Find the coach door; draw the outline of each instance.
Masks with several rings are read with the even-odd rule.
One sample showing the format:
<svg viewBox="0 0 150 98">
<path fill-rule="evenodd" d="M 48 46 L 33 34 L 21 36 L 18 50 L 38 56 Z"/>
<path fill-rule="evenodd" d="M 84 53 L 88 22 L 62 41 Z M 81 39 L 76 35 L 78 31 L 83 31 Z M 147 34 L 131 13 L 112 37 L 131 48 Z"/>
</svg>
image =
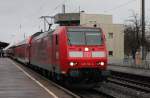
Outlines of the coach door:
<svg viewBox="0 0 150 98">
<path fill-rule="evenodd" d="M 56 61 L 55 64 L 58 62 L 59 58 L 59 50 L 58 52 L 59 48 L 59 38 L 58 34 L 55 34 L 54 37 L 53 47 L 54 46 L 53 48 L 54 52 L 53 51 L 54 55 L 54 61 Z"/>
<path fill-rule="evenodd" d="M 58 34 L 54 34 L 53 37 L 53 63 L 55 67 L 56 68 L 59 62 L 59 50 L 58 52 L 59 48 L 59 38 Z"/>
</svg>

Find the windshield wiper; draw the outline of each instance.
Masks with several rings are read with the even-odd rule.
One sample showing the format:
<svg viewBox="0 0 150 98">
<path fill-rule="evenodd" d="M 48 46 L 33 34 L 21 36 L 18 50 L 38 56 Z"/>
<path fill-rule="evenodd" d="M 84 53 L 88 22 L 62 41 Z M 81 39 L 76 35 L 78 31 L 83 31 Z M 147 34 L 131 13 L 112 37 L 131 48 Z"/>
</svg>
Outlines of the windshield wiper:
<svg viewBox="0 0 150 98">
<path fill-rule="evenodd" d="M 68 40 L 71 47 L 72 45 L 70 39 L 68 37 Z"/>
</svg>

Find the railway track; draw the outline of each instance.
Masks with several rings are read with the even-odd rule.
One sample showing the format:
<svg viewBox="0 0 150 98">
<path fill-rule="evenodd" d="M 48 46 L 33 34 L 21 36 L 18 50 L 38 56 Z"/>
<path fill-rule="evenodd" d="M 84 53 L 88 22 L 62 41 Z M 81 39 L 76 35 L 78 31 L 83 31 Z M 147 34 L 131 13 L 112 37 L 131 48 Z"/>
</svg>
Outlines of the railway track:
<svg viewBox="0 0 150 98">
<path fill-rule="evenodd" d="M 104 90 L 101 90 L 106 92 L 106 93 L 110 92 L 109 94 L 118 98 L 123 98 L 123 97 L 119 97 L 121 96 L 125 96 L 124 97 L 125 98 L 149 98 L 150 94 L 150 83 L 148 79 L 148 77 L 143 77 L 142 79 L 142 76 L 137 76 L 129 74 L 123 73 L 113 72 L 111 76 L 108 78 L 107 82 L 103 85 L 102 89 Z M 117 93 L 115 94 L 113 93 Z M 107 88 L 109 89 L 106 89 Z M 117 94 L 118 93 L 118 96 Z"/>
<path fill-rule="evenodd" d="M 143 92 L 150 93 L 150 88 L 149 84 L 140 82 L 133 80 L 123 78 L 119 77 L 112 77 L 108 79 L 109 82 L 121 85 L 131 88 L 132 88 L 139 91 Z"/>
<path fill-rule="evenodd" d="M 80 89 L 76 90 L 78 89 L 74 90 L 71 90 L 80 96 L 82 98 L 116 98 L 112 96 L 111 96 L 108 94 L 106 94 L 98 90 L 94 89 L 86 89 L 78 90 Z"/>
<path fill-rule="evenodd" d="M 116 83 L 117 84 L 132 88 L 139 91 L 147 93 L 150 93 L 150 82 L 148 78 L 149 77 L 144 77 L 132 75 L 131 74 L 129 75 L 130 74 L 127 75 L 123 73 L 118 74 L 120 73 L 114 74 L 114 72 L 110 78 L 108 78 L 108 82 Z"/>
<path fill-rule="evenodd" d="M 139 76 L 134 77 L 136 76 L 127 75 L 128 77 L 126 77 L 126 75 L 127 74 L 123 75 L 118 73 L 116 74 L 112 73 L 114 74 L 112 76 L 108 78 L 108 81 L 104 83 L 99 87 L 94 90 L 84 91 L 83 91 L 78 94 L 82 96 L 80 97 L 87 98 L 102 98 L 100 97 L 105 98 L 149 98 L 150 94 L 150 86 L 149 81 L 145 81 L 148 79 L 146 77 L 142 78 L 142 76 L 137 77 Z M 130 77 L 131 76 L 131 79 Z M 105 96 L 102 96 L 103 95 Z"/>
</svg>

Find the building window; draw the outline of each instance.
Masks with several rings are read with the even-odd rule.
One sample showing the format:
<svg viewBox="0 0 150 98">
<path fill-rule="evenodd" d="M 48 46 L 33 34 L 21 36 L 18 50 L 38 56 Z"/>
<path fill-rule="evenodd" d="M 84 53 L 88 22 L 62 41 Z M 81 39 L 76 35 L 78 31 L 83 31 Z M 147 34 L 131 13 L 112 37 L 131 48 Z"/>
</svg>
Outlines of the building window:
<svg viewBox="0 0 150 98">
<path fill-rule="evenodd" d="M 113 33 L 111 32 L 109 33 L 108 34 L 108 39 L 112 39 L 113 37 Z"/>
<path fill-rule="evenodd" d="M 109 56 L 113 56 L 113 51 L 109 51 L 108 55 L 109 53 Z"/>
</svg>

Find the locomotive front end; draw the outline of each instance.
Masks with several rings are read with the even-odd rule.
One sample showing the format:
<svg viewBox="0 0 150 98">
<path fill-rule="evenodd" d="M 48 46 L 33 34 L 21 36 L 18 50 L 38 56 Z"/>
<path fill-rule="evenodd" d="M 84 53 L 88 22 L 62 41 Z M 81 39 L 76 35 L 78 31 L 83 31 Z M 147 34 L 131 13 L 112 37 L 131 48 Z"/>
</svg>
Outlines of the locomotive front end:
<svg viewBox="0 0 150 98">
<path fill-rule="evenodd" d="M 67 34 L 67 38 L 68 42 L 67 51 L 68 54 L 67 61 L 68 70 L 67 73 L 70 78 L 71 81 L 82 82 L 87 82 L 87 83 L 103 81 L 104 80 L 104 76 L 103 74 L 107 67 L 107 54 L 105 40 L 104 34 L 100 28 L 96 28 L 78 27 L 68 27 Z"/>
</svg>

